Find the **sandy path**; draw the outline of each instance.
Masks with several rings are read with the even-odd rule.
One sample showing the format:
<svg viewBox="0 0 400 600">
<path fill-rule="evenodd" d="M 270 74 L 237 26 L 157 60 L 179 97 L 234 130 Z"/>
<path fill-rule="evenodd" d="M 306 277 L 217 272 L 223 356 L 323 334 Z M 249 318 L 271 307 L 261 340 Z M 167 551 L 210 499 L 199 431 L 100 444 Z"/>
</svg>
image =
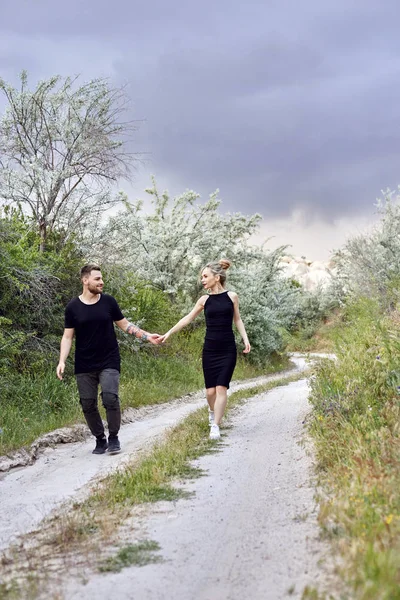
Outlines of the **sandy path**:
<svg viewBox="0 0 400 600">
<path fill-rule="evenodd" d="M 325 574 L 317 564 L 326 549 L 318 539 L 318 528 L 311 475 L 311 459 L 303 446 L 304 430 L 302 423 L 309 409 L 307 400 L 308 388 L 306 379 L 249 399 L 232 417 L 233 428 L 225 430 L 221 452 L 201 457 L 195 464 L 206 470 L 207 475 L 183 486 L 195 493 L 193 497 L 173 503 L 159 503 L 143 518 L 139 538 L 155 540 L 160 544 L 163 562 L 124 569 L 120 574 L 92 575 L 85 586 L 72 581 L 64 590 L 66 600 L 97 600 L 100 589 L 102 596 L 146 600 L 262 600 L 278 600 L 286 598 L 300 598 L 305 585 L 315 583 Z"/>
<path fill-rule="evenodd" d="M 16 539 L 19 534 L 28 532 L 37 527 L 41 520 L 68 499 L 83 497 L 100 477 L 124 464 L 142 450 L 147 448 L 164 434 L 166 430 L 180 422 L 191 412 L 206 404 L 203 393 L 199 393 L 180 401 L 176 401 L 150 408 L 144 411 L 138 410 L 138 420 L 123 426 L 120 435 L 124 453 L 112 457 L 107 455 L 99 456 L 92 455 L 93 439 L 82 442 L 61 445 L 46 449 L 32 466 L 12 470 L 0 477 L 0 513 L 3 517 L 0 523 L 0 549 L 5 548 Z M 263 377 L 251 381 L 232 384 L 231 391 L 253 386 L 258 383 L 283 377 L 281 373 L 276 375 Z M 292 359 L 297 368 L 292 373 L 305 368 L 306 364 L 304 359 L 297 357 Z"/>
</svg>

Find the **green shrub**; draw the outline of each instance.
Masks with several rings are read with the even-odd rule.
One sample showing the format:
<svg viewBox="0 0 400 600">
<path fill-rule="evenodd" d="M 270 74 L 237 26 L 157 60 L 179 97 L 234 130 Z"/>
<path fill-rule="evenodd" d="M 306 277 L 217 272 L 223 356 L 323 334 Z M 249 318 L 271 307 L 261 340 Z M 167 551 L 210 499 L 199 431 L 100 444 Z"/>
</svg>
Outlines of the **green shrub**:
<svg viewBox="0 0 400 600">
<path fill-rule="evenodd" d="M 356 600 L 399 599 L 400 579 L 400 497 L 398 493 L 400 485 L 400 340 L 400 321 L 398 313 L 384 314 L 376 301 L 364 298 L 349 304 L 345 310 L 343 326 L 336 331 L 336 361 L 326 360 L 321 362 L 311 383 L 311 402 L 314 408 L 309 427 L 315 441 L 321 488 L 320 519 L 324 531 L 335 541 L 341 557 L 339 570 L 351 590 L 348 596 Z"/>
</svg>

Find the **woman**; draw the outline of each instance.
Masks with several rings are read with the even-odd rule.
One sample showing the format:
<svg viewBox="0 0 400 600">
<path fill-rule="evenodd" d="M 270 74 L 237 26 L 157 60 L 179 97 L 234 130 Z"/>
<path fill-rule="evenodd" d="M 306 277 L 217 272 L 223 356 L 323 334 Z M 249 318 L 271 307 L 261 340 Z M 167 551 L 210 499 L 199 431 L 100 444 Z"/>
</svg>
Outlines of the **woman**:
<svg viewBox="0 0 400 600">
<path fill-rule="evenodd" d="M 251 349 L 244 325 L 240 317 L 238 297 L 235 292 L 225 290 L 226 272 L 231 265 L 230 261 L 223 259 L 218 262 L 210 263 L 203 268 L 201 274 L 201 282 L 204 288 L 208 290 L 209 294 L 200 297 L 191 312 L 183 318 L 163 336 L 160 339 L 163 343 L 174 333 L 179 331 L 195 319 L 195 317 L 204 309 L 206 322 L 206 333 L 202 357 L 207 400 L 209 407 L 210 439 L 216 439 L 220 438 L 219 426 L 225 411 L 227 400 L 227 392 L 236 363 L 237 352 L 232 326 L 233 320 L 243 340 L 245 347 L 243 351 L 246 355 Z"/>
</svg>

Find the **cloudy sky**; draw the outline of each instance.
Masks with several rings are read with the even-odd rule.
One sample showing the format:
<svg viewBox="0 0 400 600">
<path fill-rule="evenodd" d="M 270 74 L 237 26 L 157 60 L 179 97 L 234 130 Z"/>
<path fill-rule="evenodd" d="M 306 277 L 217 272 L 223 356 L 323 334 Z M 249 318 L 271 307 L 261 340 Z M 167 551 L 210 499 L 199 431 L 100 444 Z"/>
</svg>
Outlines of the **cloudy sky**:
<svg viewBox="0 0 400 600">
<path fill-rule="evenodd" d="M 132 103 L 132 118 L 143 120 L 135 141 L 135 149 L 149 153 L 149 162 L 138 170 L 135 182 L 128 187 L 132 199 L 142 196 L 153 172 L 161 185 L 176 194 L 190 187 L 205 196 L 219 187 L 223 211 L 260 212 L 264 218 L 260 237 L 273 237 L 269 245 L 292 244 L 292 252 L 323 260 L 350 235 L 361 231 L 374 220 L 374 202 L 384 188 L 396 188 L 400 181 L 400 38 L 399 34 L 400 6 L 397 0 L 246 0 L 203 0 L 195 3 L 188 0 L 0 0 L 0 77 L 15 84 L 20 70 L 27 69 L 32 83 L 55 74 L 81 74 L 82 81 L 103 75 L 118 85 L 125 84 Z"/>
</svg>

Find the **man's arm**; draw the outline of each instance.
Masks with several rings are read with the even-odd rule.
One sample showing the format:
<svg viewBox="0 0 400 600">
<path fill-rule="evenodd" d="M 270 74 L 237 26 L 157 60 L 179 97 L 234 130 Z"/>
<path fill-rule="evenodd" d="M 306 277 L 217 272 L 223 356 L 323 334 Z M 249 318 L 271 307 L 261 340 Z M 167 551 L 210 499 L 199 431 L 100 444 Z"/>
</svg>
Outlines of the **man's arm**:
<svg viewBox="0 0 400 600">
<path fill-rule="evenodd" d="M 157 344 L 158 338 L 161 337 L 157 334 L 152 334 L 142 329 L 130 322 L 125 318 L 114 323 L 123 331 L 134 336 L 143 341 L 148 341 L 153 344 Z"/>
<path fill-rule="evenodd" d="M 71 349 L 73 339 L 75 331 L 75 328 L 65 328 L 63 336 L 61 341 L 60 350 L 60 355 L 59 362 L 57 368 L 57 376 L 61 381 L 65 368 L 65 363 Z"/>
</svg>

